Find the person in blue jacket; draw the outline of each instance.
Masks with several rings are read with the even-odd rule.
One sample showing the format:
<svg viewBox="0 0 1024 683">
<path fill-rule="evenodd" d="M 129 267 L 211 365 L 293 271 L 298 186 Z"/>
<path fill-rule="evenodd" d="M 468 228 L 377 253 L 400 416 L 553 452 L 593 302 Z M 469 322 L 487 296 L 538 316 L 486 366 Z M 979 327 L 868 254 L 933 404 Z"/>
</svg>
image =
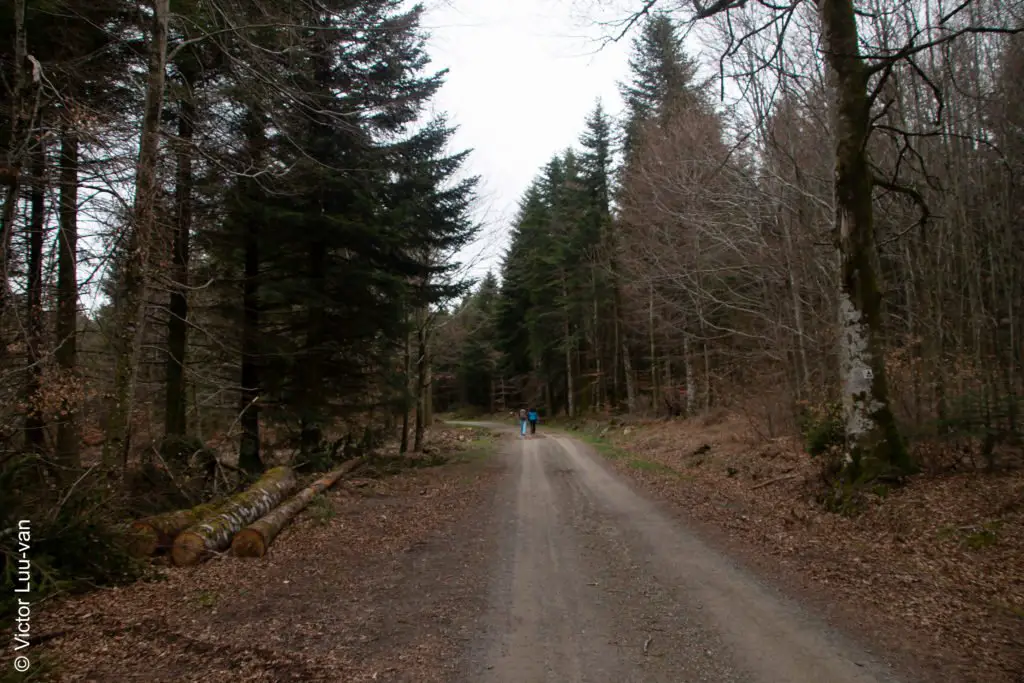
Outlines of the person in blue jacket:
<svg viewBox="0 0 1024 683">
<path fill-rule="evenodd" d="M 535 434 L 538 418 L 538 414 L 536 410 L 532 408 L 530 408 L 527 414 L 527 418 L 529 422 L 530 426 L 530 431 L 531 435 Z"/>
</svg>

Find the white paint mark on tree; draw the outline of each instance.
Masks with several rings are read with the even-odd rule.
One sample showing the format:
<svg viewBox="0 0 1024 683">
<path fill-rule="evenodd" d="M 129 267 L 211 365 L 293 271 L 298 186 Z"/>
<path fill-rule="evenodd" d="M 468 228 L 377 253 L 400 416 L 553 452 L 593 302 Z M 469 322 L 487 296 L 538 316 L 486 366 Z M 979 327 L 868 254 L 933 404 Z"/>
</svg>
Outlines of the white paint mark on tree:
<svg viewBox="0 0 1024 683">
<path fill-rule="evenodd" d="M 855 306 L 846 292 L 840 292 L 839 303 L 841 337 L 840 342 L 840 371 L 843 384 L 843 410 L 846 426 L 846 437 L 853 442 L 872 431 L 875 425 L 873 414 L 883 406 L 873 398 L 872 383 L 874 378 L 871 355 L 868 342 L 869 331 L 861 313 Z"/>
</svg>

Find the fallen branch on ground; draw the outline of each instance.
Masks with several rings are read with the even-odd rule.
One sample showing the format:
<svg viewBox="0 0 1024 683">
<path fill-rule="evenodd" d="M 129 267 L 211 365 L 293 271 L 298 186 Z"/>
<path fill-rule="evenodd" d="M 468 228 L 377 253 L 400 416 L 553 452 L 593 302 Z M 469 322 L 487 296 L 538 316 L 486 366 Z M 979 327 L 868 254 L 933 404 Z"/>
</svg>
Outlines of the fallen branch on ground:
<svg viewBox="0 0 1024 683">
<path fill-rule="evenodd" d="M 239 557 L 263 557 L 274 539 L 285 525 L 310 503 L 314 497 L 332 486 L 343 476 L 354 469 L 364 461 L 362 457 L 344 463 L 340 468 L 322 477 L 284 503 L 236 534 L 231 545 L 232 554 Z"/>
<path fill-rule="evenodd" d="M 239 530 L 263 516 L 281 502 L 295 487 L 296 483 L 293 471 L 287 467 L 278 467 L 268 471 L 251 487 L 227 500 L 217 513 L 186 529 L 175 538 L 172 550 L 172 559 L 177 566 L 188 566 L 196 564 L 214 552 L 225 550 L 230 546 L 232 538 Z"/>
<path fill-rule="evenodd" d="M 794 473 L 774 478 L 751 487 L 749 490 L 755 490 L 776 483 L 799 476 L 798 474 Z"/>
</svg>

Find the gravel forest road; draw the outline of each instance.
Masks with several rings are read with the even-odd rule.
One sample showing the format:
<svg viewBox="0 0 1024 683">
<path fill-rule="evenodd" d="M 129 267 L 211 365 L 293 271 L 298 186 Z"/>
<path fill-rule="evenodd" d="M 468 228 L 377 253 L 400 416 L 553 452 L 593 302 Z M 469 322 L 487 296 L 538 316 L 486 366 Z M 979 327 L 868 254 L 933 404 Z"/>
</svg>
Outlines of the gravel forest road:
<svg viewBox="0 0 1024 683">
<path fill-rule="evenodd" d="M 487 610 L 479 619 L 459 677 L 468 683 L 661 683 L 733 682 L 770 683 L 879 683 L 896 681 L 887 665 L 863 651 L 794 602 L 766 586 L 629 488 L 585 445 L 558 434 L 521 439 L 509 433 L 501 457 L 508 459 L 506 480 L 501 484 L 494 521 L 500 549 L 492 567 Z"/>
</svg>

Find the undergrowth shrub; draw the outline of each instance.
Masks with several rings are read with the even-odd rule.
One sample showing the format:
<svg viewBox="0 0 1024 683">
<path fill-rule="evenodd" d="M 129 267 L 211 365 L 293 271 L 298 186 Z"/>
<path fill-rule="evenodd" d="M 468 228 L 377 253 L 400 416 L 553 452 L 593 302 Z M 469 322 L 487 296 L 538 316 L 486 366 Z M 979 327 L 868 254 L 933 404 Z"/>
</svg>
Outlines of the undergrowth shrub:
<svg viewBox="0 0 1024 683">
<path fill-rule="evenodd" d="M 842 405 L 838 402 L 832 401 L 819 404 L 802 403 L 798 416 L 798 424 L 806 450 L 812 456 L 824 456 L 836 451 L 841 451 L 845 444 L 845 434 L 842 413 Z"/>
<path fill-rule="evenodd" d="M 60 486 L 48 479 L 41 457 L 27 454 L 10 454 L 0 465 L 0 628 L 9 625 L 19 595 L 13 590 L 22 584 L 19 575 L 23 549 L 31 563 L 30 598 L 34 602 L 58 592 L 74 592 L 92 587 L 115 585 L 133 581 L 146 575 L 149 566 L 129 553 L 130 536 L 122 521 L 122 512 L 115 503 L 119 494 L 98 471 L 87 472 L 72 483 Z M 27 549 L 20 545 L 19 530 L 24 530 L 23 522 L 27 522 L 30 538 Z"/>
</svg>

